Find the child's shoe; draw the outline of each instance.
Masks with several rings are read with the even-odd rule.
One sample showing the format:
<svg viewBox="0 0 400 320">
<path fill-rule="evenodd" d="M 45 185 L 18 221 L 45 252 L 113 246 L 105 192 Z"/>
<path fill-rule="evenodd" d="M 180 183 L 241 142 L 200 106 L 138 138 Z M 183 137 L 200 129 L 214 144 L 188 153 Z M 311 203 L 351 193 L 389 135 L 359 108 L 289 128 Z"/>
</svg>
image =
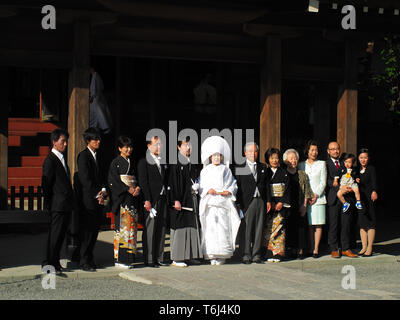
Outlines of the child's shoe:
<svg viewBox="0 0 400 320">
<path fill-rule="evenodd" d="M 347 202 L 343 204 L 342 213 L 344 213 L 349 209 L 350 205 L 348 202 Z"/>
<path fill-rule="evenodd" d="M 363 209 L 363 208 L 360 201 L 357 201 L 356 204 L 356 208 L 360 210 Z"/>
</svg>

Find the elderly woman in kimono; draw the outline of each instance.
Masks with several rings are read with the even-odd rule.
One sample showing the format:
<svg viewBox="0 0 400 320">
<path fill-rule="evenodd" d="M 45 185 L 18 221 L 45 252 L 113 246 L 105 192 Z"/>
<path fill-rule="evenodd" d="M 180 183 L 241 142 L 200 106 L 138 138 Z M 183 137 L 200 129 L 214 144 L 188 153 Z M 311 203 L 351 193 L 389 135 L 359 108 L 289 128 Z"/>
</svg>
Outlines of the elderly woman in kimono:
<svg viewBox="0 0 400 320">
<path fill-rule="evenodd" d="M 275 148 L 269 148 L 265 154 L 265 160 L 268 165 L 268 172 L 270 176 L 271 204 L 271 209 L 267 216 L 267 224 L 266 241 L 268 262 L 280 262 L 285 257 L 286 221 L 290 214 L 290 179 L 286 170 L 280 167 L 280 159 L 281 157 L 280 150 Z"/>
<path fill-rule="evenodd" d="M 131 161 L 130 156 L 132 152 L 132 146 L 131 139 L 121 135 L 118 139 L 118 148 L 120 155 L 111 162 L 108 177 L 108 181 L 111 192 L 112 206 L 112 211 L 115 215 L 114 251 L 115 266 L 126 269 L 134 267 L 131 265 L 135 261 L 137 234 L 137 220 L 138 196 L 140 192 L 140 188 L 137 184 L 137 180 L 134 174 L 134 167 Z"/>
<path fill-rule="evenodd" d="M 201 150 L 201 159 L 203 164 L 203 168 L 200 174 L 199 191 L 200 197 L 199 214 L 202 231 L 201 247 L 206 260 L 211 260 L 211 265 L 221 265 L 232 256 L 235 249 L 235 245 L 236 237 L 240 223 L 240 219 L 236 208 L 234 204 L 237 190 L 237 186 L 236 181 L 229 168 L 230 156 L 230 148 L 227 142 L 222 138 L 218 136 L 213 136 L 206 139 L 202 145 Z"/>
</svg>

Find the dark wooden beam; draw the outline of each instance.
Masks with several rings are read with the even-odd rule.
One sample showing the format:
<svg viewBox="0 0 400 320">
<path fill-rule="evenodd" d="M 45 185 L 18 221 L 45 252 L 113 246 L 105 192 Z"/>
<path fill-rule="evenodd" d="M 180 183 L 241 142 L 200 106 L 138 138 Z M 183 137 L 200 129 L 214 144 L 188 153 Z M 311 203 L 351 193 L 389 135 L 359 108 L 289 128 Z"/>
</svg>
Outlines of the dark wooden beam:
<svg viewBox="0 0 400 320">
<path fill-rule="evenodd" d="M 277 35 L 272 35 L 267 38 L 265 61 L 261 69 L 261 86 L 260 94 L 261 102 L 260 125 L 260 160 L 264 162 L 264 155 L 267 149 L 271 147 L 280 148 L 281 128 L 281 90 L 282 68 L 282 49 L 282 39 Z"/>
<path fill-rule="evenodd" d="M 68 162 L 72 176 L 76 169 L 76 159 L 79 152 L 83 150 L 86 146 L 82 136 L 84 131 L 88 128 L 89 120 L 89 88 L 90 76 L 89 72 L 90 62 L 90 23 L 82 21 L 75 21 L 74 26 L 73 55 L 73 67 L 70 72 L 69 86 L 70 88 L 68 122 L 68 130 L 70 135 L 68 147 Z"/>
<path fill-rule="evenodd" d="M 242 23 L 256 18 L 262 15 L 268 11 L 267 8 L 261 6 L 251 7 L 245 4 L 220 6 L 216 5 L 194 5 L 170 3 L 156 3 L 148 1 L 132 1 L 110 0 L 96 0 L 100 3 L 112 11 L 126 15 L 141 17 L 155 17 L 169 19 L 196 21 L 228 23 Z"/>
<path fill-rule="evenodd" d="M 72 54 L 69 52 L 61 52 L 33 50 L 28 51 L 22 49 L 18 50 L 6 49 L 0 49 L 0 65 L 7 66 L 29 67 L 42 68 L 70 68 L 72 65 Z"/>
<path fill-rule="evenodd" d="M 246 63 L 261 63 L 263 54 L 261 50 L 254 48 L 244 48 L 217 46 L 197 45 L 195 44 L 191 45 L 187 44 L 169 43 L 141 42 L 129 42 L 108 40 L 106 39 L 102 41 L 96 41 L 93 45 L 92 54 L 103 55 L 142 57 L 165 58 L 193 60 L 199 60 L 220 61 Z"/>
<path fill-rule="evenodd" d="M 284 64 L 283 66 L 282 77 L 285 79 L 299 80 L 312 81 L 318 81 L 340 83 L 343 81 L 343 69 L 339 68 L 304 65 Z"/>
</svg>

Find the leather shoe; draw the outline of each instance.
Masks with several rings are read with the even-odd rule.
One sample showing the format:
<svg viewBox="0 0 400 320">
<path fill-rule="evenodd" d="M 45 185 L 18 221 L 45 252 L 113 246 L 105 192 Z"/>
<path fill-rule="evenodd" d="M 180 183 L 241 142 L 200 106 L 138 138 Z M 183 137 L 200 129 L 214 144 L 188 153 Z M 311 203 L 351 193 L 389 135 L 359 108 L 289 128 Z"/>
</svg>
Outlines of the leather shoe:
<svg viewBox="0 0 400 320">
<path fill-rule="evenodd" d="M 263 261 L 258 257 L 254 259 L 253 258 L 253 262 L 259 264 L 263 264 Z"/>
<path fill-rule="evenodd" d="M 248 259 L 243 259 L 242 262 L 244 264 L 251 264 L 251 261 Z"/>
<path fill-rule="evenodd" d="M 169 263 L 159 262 L 158 261 L 158 265 L 161 266 L 170 266 L 170 264 Z"/>
<path fill-rule="evenodd" d="M 340 258 L 339 252 L 337 251 L 332 251 L 331 253 L 331 257 L 334 258 Z"/>
<path fill-rule="evenodd" d="M 345 256 L 352 258 L 358 257 L 358 255 L 353 253 L 349 248 L 348 250 L 342 251 L 342 255 Z"/>
<path fill-rule="evenodd" d="M 159 264 L 152 263 L 148 263 L 147 266 L 150 267 L 155 268 L 159 268 L 160 267 Z"/>
<path fill-rule="evenodd" d="M 96 269 L 94 269 L 91 265 L 87 264 L 84 264 L 81 268 L 83 271 L 92 272 L 96 271 Z"/>
</svg>

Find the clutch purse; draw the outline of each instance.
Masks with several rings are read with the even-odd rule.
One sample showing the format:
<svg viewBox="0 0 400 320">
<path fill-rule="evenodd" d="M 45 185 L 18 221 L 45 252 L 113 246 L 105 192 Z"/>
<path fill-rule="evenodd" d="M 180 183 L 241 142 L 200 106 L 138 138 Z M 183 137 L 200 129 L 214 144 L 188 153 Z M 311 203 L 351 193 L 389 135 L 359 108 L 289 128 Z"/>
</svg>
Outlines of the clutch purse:
<svg viewBox="0 0 400 320">
<path fill-rule="evenodd" d="M 135 177 L 131 175 L 120 175 L 121 181 L 129 187 L 131 187 L 136 188 L 137 184 L 137 181 Z"/>
<path fill-rule="evenodd" d="M 272 197 L 283 197 L 285 189 L 285 184 L 283 183 L 275 183 L 270 185 L 271 187 L 271 193 Z"/>
</svg>

